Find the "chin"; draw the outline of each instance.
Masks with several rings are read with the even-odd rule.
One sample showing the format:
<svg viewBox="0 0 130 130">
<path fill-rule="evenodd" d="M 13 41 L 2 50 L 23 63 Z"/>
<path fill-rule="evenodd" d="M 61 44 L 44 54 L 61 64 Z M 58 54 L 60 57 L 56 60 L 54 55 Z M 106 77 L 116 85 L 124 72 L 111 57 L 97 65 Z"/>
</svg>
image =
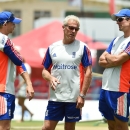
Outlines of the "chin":
<svg viewBox="0 0 130 130">
<path fill-rule="evenodd" d="M 69 38 L 73 40 L 76 38 L 73 36 L 71 37 Z"/>
<path fill-rule="evenodd" d="M 73 42 L 75 39 L 76 38 L 74 38 L 69 40 Z"/>
<path fill-rule="evenodd" d="M 119 28 L 120 31 L 123 31 L 121 30 L 123 29 Z"/>
</svg>

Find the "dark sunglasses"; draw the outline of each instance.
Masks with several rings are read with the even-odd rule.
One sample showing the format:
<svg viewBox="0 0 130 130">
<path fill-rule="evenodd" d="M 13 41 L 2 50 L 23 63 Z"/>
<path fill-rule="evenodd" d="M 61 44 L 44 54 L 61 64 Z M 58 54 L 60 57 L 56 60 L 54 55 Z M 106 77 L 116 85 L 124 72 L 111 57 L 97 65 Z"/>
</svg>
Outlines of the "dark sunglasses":
<svg viewBox="0 0 130 130">
<path fill-rule="evenodd" d="M 117 22 L 121 22 L 125 19 L 129 19 L 125 17 L 120 17 L 116 19 Z"/>
<path fill-rule="evenodd" d="M 68 30 L 72 30 L 73 32 L 73 30 L 78 31 L 79 29 L 80 28 L 71 26 L 67 25 L 64 25 L 66 26 L 70 29 Z"/>
</svg>

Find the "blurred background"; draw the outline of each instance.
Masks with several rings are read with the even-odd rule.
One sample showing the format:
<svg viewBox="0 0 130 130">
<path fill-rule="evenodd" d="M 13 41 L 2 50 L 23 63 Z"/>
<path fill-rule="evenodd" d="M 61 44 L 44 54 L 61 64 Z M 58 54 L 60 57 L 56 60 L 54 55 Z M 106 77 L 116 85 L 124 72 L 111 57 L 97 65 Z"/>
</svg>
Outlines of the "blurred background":
<svg viewBox="0 0 130 130">
<path fill-rule="evenodd" d="M 48 98 L 48 83 L 43 79 L 41 75 L 42 69 L 42 61 L 46 51 L 47 47 L 54 42 L 62 39 L 63 35 L 62 28 L 62 23 L 64 19 L 67 15 L 77 15 L 80 19 L 80 30 L 78 33 L 76 38 L 86 43 L 90 49 L 92 53 L 93 63 L 93 72 L 97 73 L 102 74 L 103 70 L 105 70 L 98 65 L 98 59 L 99 57 L 107 47 L 111 41 L 117 36 L 123 35 L 119 31 L 116 22 L 111 20 L 111 14 L 118 12 L 121 8 L 130 8 L 130 0 L 0 0 L 0 11 L 9 11 L 13 12 L 15 16 L 22 19 L 21 24 L 16 25 L 15 31 L 9 37 L 11 38 L 15 45 L 20 51 L 20 52 L 25 59 L 28 64 L 30 65 L 32 70 L 31 77 L 35 92 L 35 96 L 33 101 L 29 103 L 26 100 L 26 103 L 34 113 L 34 120 L 39 120 L 38 116 L 41 116 L 36 113 L 37 109 L 39 109 L 39 105 L 45 109 L 46 101 Z M 98 112 L 98 103 L 97 103 L 102 83 L 101 82 L 102 76 L 94 76 L 88 93 L 86 96 L 86 100 L 88 107 L 93 101 L 95 105 L 94 104 L 93 108 L 97 108 L 95 111 L 98 118 L 102 118 Z M 95 118 L 95 112 L 91 119 L 91 110 L 84 113 L 83 118 L 89 120 Z M 15 119 L 18 119 L 20 115 L 20 109 L 18 105 L 16 105 Z M 19 81 L 16 77 L 15 87 L 17 88 Z M 25 113 L 25 119 L 28 119 L 28 115 L 29 114 Z M 34 102 L 40 103 L 34 107 Z M 41 120 L 45 117 L 42 114 Z M 41 109 L 41 113 L 45 110 Z"/>
</svg>

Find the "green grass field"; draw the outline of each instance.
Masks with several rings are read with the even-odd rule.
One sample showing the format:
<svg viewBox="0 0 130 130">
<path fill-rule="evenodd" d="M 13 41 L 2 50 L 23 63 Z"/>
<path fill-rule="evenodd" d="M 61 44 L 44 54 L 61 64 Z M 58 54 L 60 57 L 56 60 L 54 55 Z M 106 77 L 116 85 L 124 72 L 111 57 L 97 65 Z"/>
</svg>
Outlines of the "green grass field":
<svg viewBox="0 0 130 130">
<path fill-rule="evenodd" d="M 26 121 L 21 123 L 16 121 L 12 121 L 11 128 L 11 130 L 41 130 L 41 129 L 43 122 L 41 121 Z M 96 130 L 94 129 L 99 130 L 108 130 L 107 127 L 107 123 L 105 123 L 102 121 L 90 121 L 92 122 L 88 121 L 90 122 L 78 122 L 76 125 L 76 130 Z M 62 124 L 58 124 L 55 130 L 64 130 L 64 125 Z"/>
<path fill-rule="evenodd" d="M 98 121 L 94 121 L 78 122 L 76 125 L 76 130 L 108 130 L 107 125 L 107 123 L 103 123 L 105 122 L 100 120 Z M 16 121 L 12 121 L 11 128 L 11 130 L 41 130 L 41 129 L 43 122 L 41 121 L 26 121 L 21 123 Z M 61 124 L 58 124 L 55 130 L 64 130 L 64 125 L 60 123 Z"/>
</svg>

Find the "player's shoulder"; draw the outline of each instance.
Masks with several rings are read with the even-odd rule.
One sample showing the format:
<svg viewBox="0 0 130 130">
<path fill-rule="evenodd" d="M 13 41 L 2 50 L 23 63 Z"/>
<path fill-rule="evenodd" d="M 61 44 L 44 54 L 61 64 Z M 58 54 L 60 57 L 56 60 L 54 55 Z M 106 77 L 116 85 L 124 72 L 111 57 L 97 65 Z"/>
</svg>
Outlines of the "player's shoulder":
<svg viewBox="0 0 130 130">
<path fill-rule="evenodd" d="M 57 41 L 53 43 L 49 46 L 50 48 L 53 47 L 60 45 L 62 45 L 62 40 L 58 40 L 60 41 Z"/>
<path fill-rule="evenodd" d="M 81 41 L 76 39 L 76 44 L 78 44 L 82 47 L 85 48 L 83 47 L 87 47 L 89 49 L 88 45 L 85 43 Z"/>
<path fill-rule="evenodd" d="M 123 35 L 116 37 L 112 40 L 111 44 L 115 45 L 113 44 L 117 43 L 115 44 L 119 43 L 119 44 L 123 41 L 127 39 L 123 37 L 125 36 Z M 129 39 L 128 38 L 128 40 L 129 40 Z"/>
<path fill-rule="evenodd" d="M 3 44 L 3 46 L 6 42 L 8 38 L 9 37 L 1 33 L 0 34 L 0 44 Z"/>
<path fill-rule="evenodd" d="M 120 36 L 116 37 L 112 40 L 115 41 L 124 40 L 124 35 L 122 35 Z"/>
</svg>

